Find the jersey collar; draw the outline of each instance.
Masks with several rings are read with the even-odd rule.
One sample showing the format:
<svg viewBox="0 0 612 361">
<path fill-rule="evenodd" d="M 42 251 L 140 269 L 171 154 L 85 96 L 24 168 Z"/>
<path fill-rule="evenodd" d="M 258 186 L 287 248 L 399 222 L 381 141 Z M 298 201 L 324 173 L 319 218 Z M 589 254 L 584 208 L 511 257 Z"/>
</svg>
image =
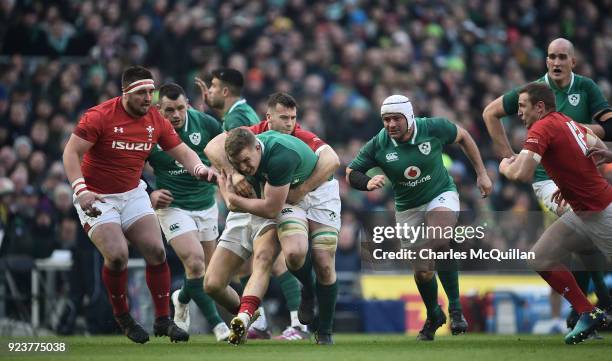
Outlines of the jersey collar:
<svg viewBox="0 0 612 361">
<path fill-rule="evenodd" d="M 188 126 L 189 118 L 188 111 L 186 111 L 185 122 L 183 127 L 183 131 L 187 132 L 188 130 Z"/>
<path fill-rule="evenodd" d="M 548 74 L 547 72 L 544 77 L 544 79 L 547 85 L 551 88 L 558 89 L 556 90 L 563 91 L 562 89 L 558 87 L 556 83 L 553 82 L 555 81 L 550 81 Z M 568 93 L 569 93 L 573 86 L 575 79 L 575 75 L 572 71 L 571 76 L 571 80 L 569 86 L 566 91 L 563 92 Z"/>
<path fill-rule="evenodd" d="M 417 121 L 413 122 L 414 130 L 411 138 L 408 143 L 409 144 L 415 144 L 415 142 L 417 135 L 418 132 Z M 390 138 L 392 142 L 395 147 L 398 147 L 398 144 L 396 140 L 391 137 Z"/>
<path fill-rule="evenodd" d="M 261 147 L 262 156 L 262 158 L 264 153 L 265 147 L 265 146 L 263 142 L 258 138 L 256 138 L 257 142 L 259 143 Z"/>
<path fill-rule="evenodd" d="M 246 103 L 246 99 L 241 99 L 237 101 L 236 101 L 225 114 L 227 114 L 226 115 L 230 113 L 238 106 Z"/>
</svg>

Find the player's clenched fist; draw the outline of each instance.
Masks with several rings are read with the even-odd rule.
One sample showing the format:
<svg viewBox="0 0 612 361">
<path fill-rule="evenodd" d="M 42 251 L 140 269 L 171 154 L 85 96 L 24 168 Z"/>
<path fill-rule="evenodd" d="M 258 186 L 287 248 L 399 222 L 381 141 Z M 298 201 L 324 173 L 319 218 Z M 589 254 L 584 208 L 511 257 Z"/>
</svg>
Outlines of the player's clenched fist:
<svg viewBox="0 0 612 361">
<path fill-rule="evenodd" d="M 154 209 L 166 208 L 170 206 L 170 205 L 174 200 L 172 194 L 169 190 L 163 189 L 158 189 L 160 190 L 153 191 L 150 196 L 151 203 Z"/>
<path fill-rule="evenodd" d="M 382 188 L 385 184 L 385 176 L 383 175 L 377 175 L 373 177 L 368 181 L 367 186 L 368 191 L 369 191 Z"/>
<path fill-rule="evenodd" d="M 95 201 L 99 201 L 105 203 L 103 199 L 99 194 L 89 191 L 85 191 L 78 195 L 77 198 L 79 205 L 86 215 L 90 217 L 96 217 L 101 215 L 101 211 L 97 207 L 93 206 Z"/>
</svg>

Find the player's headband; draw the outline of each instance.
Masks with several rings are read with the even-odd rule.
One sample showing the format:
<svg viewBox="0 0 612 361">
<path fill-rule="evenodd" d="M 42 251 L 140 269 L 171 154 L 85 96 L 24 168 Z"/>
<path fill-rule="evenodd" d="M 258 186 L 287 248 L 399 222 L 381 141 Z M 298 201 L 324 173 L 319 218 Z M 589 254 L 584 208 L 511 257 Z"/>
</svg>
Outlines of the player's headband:
<svg viewBox="0 0 612 361">
<path fill-rule="evenodd" d="M 142 89 L 155 89 L 154 80 L 152 79 L 141 79 L 131 83 L 122 90 L 124 95 L 132 93 Z"/>
<path fill-rule="evenodd" d="M 402 95 L 393 95 L 386 98 L 383 102 L 381 109 L 381 116 L 382 116 L 388 113 L 398 113 L 402 114 L 406 118 L 409 129 L 413 125 L 414 121 L 414 115 L 412 106 L 410 100 L 406 97 Z"/>
</svg>

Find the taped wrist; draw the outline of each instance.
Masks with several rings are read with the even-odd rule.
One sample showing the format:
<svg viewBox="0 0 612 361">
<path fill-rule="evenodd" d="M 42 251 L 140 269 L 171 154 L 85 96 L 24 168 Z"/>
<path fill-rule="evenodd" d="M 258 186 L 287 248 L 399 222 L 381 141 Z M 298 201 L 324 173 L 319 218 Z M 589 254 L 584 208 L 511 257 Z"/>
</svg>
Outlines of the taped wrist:
<svg viewBox="0 0 612 361">
<path fill-rule="evenodd" d="M 361 172 L 356 170 L 352 170 L 348 177 L 349 183 L 352 187 L 358 190 L 365 191 L 369 190 L 368 189 L 367 187 L 369 180 L 370 182 L 371 178 L 365 174 Z"/>
</svg>

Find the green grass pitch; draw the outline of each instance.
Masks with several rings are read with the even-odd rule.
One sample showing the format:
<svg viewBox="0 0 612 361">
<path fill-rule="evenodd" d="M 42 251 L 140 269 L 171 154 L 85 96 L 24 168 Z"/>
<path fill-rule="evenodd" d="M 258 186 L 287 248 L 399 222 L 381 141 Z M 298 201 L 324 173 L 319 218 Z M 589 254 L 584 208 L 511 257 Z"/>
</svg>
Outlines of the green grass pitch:
<svg viewBox="0 0 612 361">
<path fill-rule="evenodd" d="M 267 361 L 286 360 L 293 361 L 310 360 L 323 361 L 366 360 L 387 361 L 398 360 L 457 361 L 504 360 L 537 361 L 552 360 L 604 360 L 612 349 L 612 334 L 604 335 L 605 340 L 591 340 L 575 346 L 564 345 L 562 336 L 506 335 L 488 335 L 480 334 L 438 337 L 434 342 L 416 342 L 413 336 L 361 334 L 357 335 L 341 334 L 335 336 L 336 345 L 329 347 L 316 346 L 310 341 L 251 341 L 238 347 L 215 342 L 212 336 L 192 336 L 188 343 L 172 344 L 165 338 L 152 338 L 150 342 L 143 345 L 135 344 L 121 336 L 85 337 L 0 338 L 0 360 L 50 360 L 161 361 L 195 360 L 200 361 L 248 361 L 255 360 Z M 31 342 L 66 342 L 69 351 L 61 353 L 9 353 L 7 346 L 10 341 Z"/>
</svg>

